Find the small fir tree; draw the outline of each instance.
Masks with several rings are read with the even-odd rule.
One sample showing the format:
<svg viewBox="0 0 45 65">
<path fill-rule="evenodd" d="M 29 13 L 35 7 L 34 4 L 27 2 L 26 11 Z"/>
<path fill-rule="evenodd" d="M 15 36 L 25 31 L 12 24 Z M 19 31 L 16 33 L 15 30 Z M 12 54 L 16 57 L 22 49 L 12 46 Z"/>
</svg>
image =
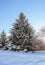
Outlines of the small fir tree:
<svg viewBox="0 0 45 65">
<path fill-rule="evenodd" d="M 5 32 L 4 29 L 1 33 L 0 38 L 0 40 L 3 46 L 7 45 L 4 43 L 7 43 L 7 37 Z"/>
</svg>

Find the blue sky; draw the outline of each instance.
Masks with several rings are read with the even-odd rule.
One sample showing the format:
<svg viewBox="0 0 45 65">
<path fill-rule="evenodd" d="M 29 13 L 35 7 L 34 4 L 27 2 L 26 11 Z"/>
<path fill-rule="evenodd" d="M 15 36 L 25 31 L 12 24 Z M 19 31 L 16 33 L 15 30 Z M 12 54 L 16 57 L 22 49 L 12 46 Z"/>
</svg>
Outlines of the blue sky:
<svg viewBox="0 0 45 65">
<path fill-rule="evenodd" d="M 0 32 L 4 29 L 7 34 L 9 34 L 9 31 L 12 26 L 13 22 L 15 22 L 15 19 L 17 19 L 20 12 L 22 12 L 26 15 L 29 20 L 29 21 L 34 28 L 39 29 L 45 25 L 45 0 L 0 0 Z"/>
</svg>

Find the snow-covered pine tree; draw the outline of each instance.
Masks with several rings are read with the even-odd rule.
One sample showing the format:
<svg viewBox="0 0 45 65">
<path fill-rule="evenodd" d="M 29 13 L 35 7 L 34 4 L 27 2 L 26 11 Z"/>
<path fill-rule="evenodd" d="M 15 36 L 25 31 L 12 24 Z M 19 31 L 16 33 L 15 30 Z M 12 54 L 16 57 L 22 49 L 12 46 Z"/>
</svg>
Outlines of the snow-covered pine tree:
<svg viewBox="0 0 45 65">
<path fill-rule="evenodd" d="M 3 46 L 5 46 L 7 42 L 7 37 L 5 32 L 4 29 L 1 33 L 0 38 L 0 42 L 1 42 Z"/>
<path fill-rule="evenodd" d="M 18 47 L 23 49 L 23 50 L 26 49 L 29 51 L 34 50 L 34 46 L 32 41 L 34 37 L 34 31 L 32 26 L 30 24 L 29 26 L 28 20 L 23 13 L 20 13 L 18 20 L 17 18 L 16 21 L 13 25 L 12 29 L 10 31 L 11 35 L 10 36 L 10 41 L 12 41 L 12 43 L 18 46 Z M 19 46 L 20 46 L 21 47 L 19 47 Z"/>
</svg>

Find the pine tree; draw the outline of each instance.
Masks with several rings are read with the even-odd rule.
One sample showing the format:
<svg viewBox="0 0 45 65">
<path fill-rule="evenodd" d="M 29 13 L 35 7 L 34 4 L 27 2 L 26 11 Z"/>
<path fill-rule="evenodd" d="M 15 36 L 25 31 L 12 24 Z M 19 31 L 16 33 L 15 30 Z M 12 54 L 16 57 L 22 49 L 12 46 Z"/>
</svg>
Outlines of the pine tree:
<svg viewBox="0 0 45 65">
<path fill-rule="evenodd" d="M 0 38 L 0 40 L 3 46 L 5 46 L 5 44 L 7 41 L 7 37 L 5 32 L 4 29 L 1 33 Z"/>
<path fill-rule="evenodd" d="M 12 42 L 13 43 L 18 46 L 19 46 L 24 49 L 31 50 L 35 49 L 34 48 L 33 41 L 34 35 L 34 31 L 32 25 L 31 27 L 31 23 L 29 26 L 28 20 L 24 14 L 22 13 L 21 12 L 18 19 L 16 19 L 16 21 L 13 25 L 12 29 L 10 30 L 11 36 L 10 34 L 10 39 Z"/>
</svg>

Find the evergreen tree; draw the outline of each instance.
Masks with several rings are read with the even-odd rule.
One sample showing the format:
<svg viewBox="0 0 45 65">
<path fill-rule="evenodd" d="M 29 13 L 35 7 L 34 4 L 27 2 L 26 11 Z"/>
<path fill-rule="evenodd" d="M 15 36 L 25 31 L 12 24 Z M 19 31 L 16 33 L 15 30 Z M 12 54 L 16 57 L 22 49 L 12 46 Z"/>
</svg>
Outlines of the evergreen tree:
<svg viewBox="0 0 45 65">
<path fill-rule="evenodd" d="M 13 43 L 18 46 L 19 46 L 24 49 L 30 50 L 34 50 L 33 40 L 34 36 L 34 31 L 32 26 L 30 24 L 29 26 L 28 20 L 23 13 L 20 13 L 18 20 L 17 18 L 16 21 L 13 25 L 12 29 L 10 30 L 11 36 L 10 34 L 10 39 L 12 42 Z"/>
<path fill-rule="evenodd" d="M 0 38 L 0 40 L 3 46 L 5 46 L 5 43 L 7 43 L 7 37 L 5 32 L 4 29 L 1 33 Z"/>
</svg>

